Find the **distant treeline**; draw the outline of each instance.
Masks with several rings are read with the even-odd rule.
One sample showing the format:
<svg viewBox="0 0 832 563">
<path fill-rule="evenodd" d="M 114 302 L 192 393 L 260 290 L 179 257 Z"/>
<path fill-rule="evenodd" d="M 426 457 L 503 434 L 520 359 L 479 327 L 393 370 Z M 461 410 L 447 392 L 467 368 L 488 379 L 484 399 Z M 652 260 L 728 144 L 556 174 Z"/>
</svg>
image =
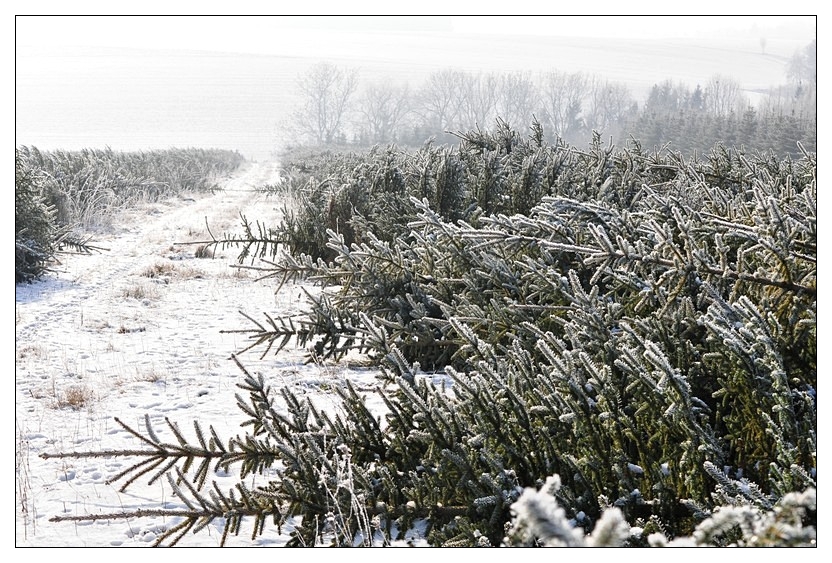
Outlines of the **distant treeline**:
<svg viewBox="0 0 832 563">
<path fill-rule="evenodd" d="M 801 152 L 797 146 L 798 142 L 811 152 L 816 151 L 817 131 L 816 91 L 800 86 L 782 87 L 771 93 L 759 107 L 747 105 L 743 111 L 733 108 L 723 112 L 715 112 L 704 104 L 702 90 L 698 87 L 692 92 L 683 86 L 675 86 L 669 82 L 654 87 L 645 105 L 627 120 L 620 131 L 638 139 L 646 146 L 660 146 L 670 143 L 670 148 L 688 155 L 696 152 L 703 154 L 719 143 L 729 146 L 744 146 L 747 150 L 772 151 L 777 155 L 800 158 Z"/>
<path fill-rule="evenodd" d="M 632 136 L 648 147 L 670 145 L 670 149 L 687 155 L 709 151 L 716 143 L 799 158 L 798 141 L 809 151 L 817 150 L 816 42 L 799 51 L 783 68 L 786 83 L 755 94 L 753 103 L 735 78 L 715 74 L 705 83 L 694 86 L 669 80 L 654 85 L 645 100 L 637 100 L 626 85 L 582 72 L 545 72 L 475 73 L 454 69 L 435 71 L 419 87 L 389 82 L 359 83 L 358 71 L 321 62 L 299 78 L 298 85 L 302 102 L 284 125 L 294 145 L 336 146 L 345 145 L 362 147 L 390 143 L 417 147 L 433 136 L 438 143 L 457 142 L 456 132 L 491 128 L 498 118 L 519 130 L 539 121 L 549 142 L 559 139 L 577 147 L 590 143 L 594 132 L 618 142 Z"/>
</svg>

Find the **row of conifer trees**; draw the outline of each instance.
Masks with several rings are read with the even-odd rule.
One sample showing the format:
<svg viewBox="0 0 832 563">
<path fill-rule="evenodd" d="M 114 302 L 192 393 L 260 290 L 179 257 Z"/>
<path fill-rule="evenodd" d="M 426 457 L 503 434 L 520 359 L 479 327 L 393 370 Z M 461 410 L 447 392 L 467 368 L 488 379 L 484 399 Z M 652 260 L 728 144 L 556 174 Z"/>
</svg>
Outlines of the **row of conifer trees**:
<svg viewBox="0 0 832 563">
<path fill-rule="evenodd" d="M 180 193 L 214 188 L 220 176 L 229 173 L 243 162 L 242 154 L 231 151 L 196 149 L 175 149 L 138 152 L 122 152 L 109 149 L 85 149 L 80 151 L 44 150 L 23 145 L 15 149 L 15 205 L 16 283 L 32 281 L 45 274 L 58 251 L 65 249 L 86 252 L 93 250 L 89 237 L 90 230 L 107 222 L 120 210 Z"/>
<path fill-rule="evenodd" d="M 336 390 L 341 402 L 337 412 L 325 412 L 291 389 L 271 389 L 267 377 L 251 375 L 236 355 L 248 397 L 237 397 L 249 433 L 226 441 L 196 422 L 196 441 L 173 428 L 180 445 L 164 444 L 151 430 L 134 432 L 153 448 L 125 476 L 125 485 L 163 463 L 172 470 L 176 496 L 194 510 L 158 538 L 169 543 L 217 518 L 225 518 L 226 533 L 237 533 L 246 518 L 254 521 L 254 536 L 270 521 L 280 525 L 299 515 L 292 543 L 385 544 L 424 520 L 431 545 L 664 545 L 670 541 L 699 545 L 814 545 L 816 539 L 817 391 L 817 156 L 805 150 L 797 160 L 717 146 L 700 161 L 630 143 L 618 149 L 596 138 L 587 149 L 547 143 L 538 124 L 526 136 L 500 123 L 493 131 L 461 133 L 459 144 L 405 151 L 392 146 L 363 154 L 325 155 L 289 166 L 290 182 L 268 188 L 296 199 L 282 223 L 272 226 L 244 221 L 245 234 L 221 237 L 214 244 L 242 246 L 241 259 L 263 257 L 254 267 L 280 284 L 302 279 L 320 284 L 305 314 L 289 318 L 250 310 L 244 332 L 264 355 L 296 342 L 308 348 L 310 361 L 337 361 L 358 352 L 381 369 L 377 387 L 385 412 L 374 412 L 347 376 Z M 228 495 L 206 485 L 208 464 L 264 475 L 256 490 L 241 483 Z"/>
</svg>

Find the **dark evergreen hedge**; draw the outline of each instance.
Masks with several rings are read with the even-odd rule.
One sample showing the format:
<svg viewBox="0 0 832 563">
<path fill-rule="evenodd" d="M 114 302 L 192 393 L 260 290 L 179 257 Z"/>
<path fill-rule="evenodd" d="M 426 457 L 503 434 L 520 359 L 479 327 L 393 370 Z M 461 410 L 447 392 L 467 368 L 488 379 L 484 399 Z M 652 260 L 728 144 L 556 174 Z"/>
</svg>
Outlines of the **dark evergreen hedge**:
<svg viewBox="0 0 832 563">
<path fill-rule="evenodd" d="M 685 160 L 679 154 L 646 152 L 634 141 L 622 150 L 595 141 L 587 150 L 545 143 L 535 127 L 528 139 L 502 127 L 494 133 L 468 133 L 458 148 L 426 148 L 414 157 L 393 151 L 350 157 L 356 165 L 330 168 L 324 181 L 310 175 L 309 186 L 339 178 L 317 204 L 336 207 L 344 220 L 328 230 L 327 253 L 279 253 L 282 235 L 301 232 L 295 222 L 260 231 L 277 236 L 248 241 L 247 249 L 273 249 L 273 259 L 257 268 L 279 280 L 308 279 L 323 285 L 305 315 L 285 319 L 270 314 L 247 330 L 254 348 L 277 352 L 294 340 L 308 347 L 310 361 L 338 360 L 357 349 L 381 368 L 377 389 L 386 412 L 373 412 L 347 378 L 337 390 L 342 407 L 332 414 L 286 389 L 272 390 L 264 376 L 253 377 L 238 360 L 248 398 L 237 398 L 250 433 L 227 443 L 197 427 L 198 445 L 176 431 L 182 446 L 162 445 L 149 427 L 142 439 L 153 448 L 125 475 L 126 485 L 151 462 L 189 467 L 195 458 L 205 460 L 196 474 L 175 473 L 193 485 L 175 489 L 183 501 L 199 508 L 159 538 L 170 541 L 221 516 L 232 532 L 249 516 L 258 530 L 272 517 L 279 524 L 298 514 L 304 518 L 292 534 L 296 544 L 386 542 L 418 521 L 427 521 L 432 545 L 567 544 L 589 544 L 660 545 L 675 537 L 707 545 L 812 545 L 816 538 L 817 398 L 817 156 L 807 152 L 797 161 L 719 147 L 703 161 Z M 270 468 L 278 474 L 255 491 L 241 485 L 233 495 L 201 492 L 209 462 L 224 468 L 240 462 L 243 475 Z M 406 209 L 396 234 L 375 232 L 392 221 L 374 210 Z M 441 209 L 441 177 L 459 204 Z M 308 242 L 319 250 L 317 233 Z"/>
<path fill-rule="evenodd" d="M 47 269 L 56 249 L 56 240 L 55 210 L 44 201 L 40 182 L 35 171 L 26 166 L 19 152 L 15 150 L 15 283 L 29 282 L 43 275 Z"/>
</svg>

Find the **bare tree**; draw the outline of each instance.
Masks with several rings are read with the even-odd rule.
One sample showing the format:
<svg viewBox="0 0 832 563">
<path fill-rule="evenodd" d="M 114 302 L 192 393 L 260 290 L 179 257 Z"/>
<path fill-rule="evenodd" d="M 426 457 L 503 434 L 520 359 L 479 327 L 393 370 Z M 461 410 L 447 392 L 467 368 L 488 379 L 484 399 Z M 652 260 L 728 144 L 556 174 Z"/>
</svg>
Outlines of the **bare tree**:
<svg viewBox="0 0 832 563">
<path fill-rule="evenodd" d="M 353 69 L 343 69 L 327 62 L 322 62 L 313 66 L 298 78 L 298 87 L 303 100 L 301 106 L 292 113 L 291 124 L 297 133 L 320 145 L 332 144 L 342 131 L 346 112 L 351 98 L 357 87 L 358 71 Z"/>
<path fill-rule="evenodd" d="M 817 48 L 816 39 L 802 49 L 795 52 L 787 65 L 787 77 L 791 82 L 796 84 L 807 83 L 815 87 L 817 83 Z"/>
<path fill-rule="evenodd" d="M 747 108 L 749 104 L 747 97 L 742 94 L 742 89 L 740 83 L 735 79 L 728 76 L 717 74 L 710 79 L 705 89 L 705 105 L 707 110 L 713 115 L 719 117 L 724 117 L 728 115 L 732 112 L 740 112 Z"/>
<path fill-rule="evenodd" d="M 555 135 L 568 140 L 572 140 L 584 126 L 582 119 L 583 103 L 589 91 L 589 78 L 583 73 L 568 73 L 557 71 L 550 71 L 542 76 L 540 94 L 540 99 L 544 114 L 543 117 Z"/>
<path fill-rule="evenodd" d="M 523 129 L 531 124 L 534 112 L 539 106 L 539 99 L 537 88 L 532 79 L 530 74 L 526 72 L 514 72 L 500 76 L 499 85 L 499 94 L 497 104 L 497 112 L 503 120 L 517 129 Z"/>
<path fill-rule="evenodd" d="M 763 98 L 759 105 L 759 114 L 766 116 L 777 116 L 802 115 L 815 120 L 817 115 L 817 93 L 815 88 L 808 88 L 790 84 L 768 89 L 768 95 Z"/>
<path fill-rule="evenodd" d="M 495 117 L 496 113 L 499 79 L 497 75 L 492 73 L 486 74 L 479 73 L 475 75 L 466 73 L 463 77 L 462 96 L 459 115 L 460 125 L 463 129 L 471 129 L 478 126 L 487 127 Z"/>
<path fill-rule="evenodd" d="M 360 112 L 363 118 L 362 125 L 367 128 L 371 142 L 385 142 L 394 141 L 398 130 L 411 110 L 411 95 L 408 85 L 398 86 L 386 82 L 370 84 L 365 88 L 363 97 L 360 104 Z"/>
<path fill-rule="evenodd" d="M 463 87 L 465 80 L 465 73 L 461 71 L 452 69 L 444 69 L 430 74 L 419 92 L 419 110 L 425 125 L 435 131 L 452 131 L 458 124 L 459 113 L 464 94 Z"/>
<path fill-rule="evenodd" d="M 621 122 L 625 119 L 633 105 L 634 100 L 628 88 L 623 84 L 601 79 L 597 77 L 592 77 L 589 82 L 590 90 L 585 119 L 587 127 L 602 133 L 612 133 Z"/>
</svg>

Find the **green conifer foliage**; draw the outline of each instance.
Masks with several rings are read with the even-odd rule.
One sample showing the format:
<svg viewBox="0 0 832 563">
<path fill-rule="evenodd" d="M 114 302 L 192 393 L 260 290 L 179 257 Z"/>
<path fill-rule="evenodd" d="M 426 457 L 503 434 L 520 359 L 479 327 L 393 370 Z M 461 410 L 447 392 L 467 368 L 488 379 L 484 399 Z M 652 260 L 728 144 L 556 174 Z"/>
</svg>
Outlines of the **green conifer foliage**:
<svg viewBox="0 0 832 563">
<path fill-rule="evenodd" d="M 244 159 L 241 154 L 230 151 L 203 149 L 174 149 L 143 152 L 122 152 L 109 149 L 85 149 L 78 151 L 41 151 L 34 147 L 21 146 L 17 151 L 27 167 L 38 172 L 43 196 L 55 210 L 57 223 L 66 226 L 88 227 L 102 221 L 113 211 L 143 202 L 153 201 L 182 192 L 214 189 L 218 176 L 236 169 Z"/>
<path fill-rule="evenodd" d="M 21 146 L 15 149 L 16 283 L 32 281 L 45 273 L 55 254 L 63 249 L 86 253 L 101 249 L 91 245 L 90 238 L 77 234 L 93 225 L 106 223 L 115 211 L 185 191 L 214 189 L 217 176 L 230 172 L 240 165 L 243 159 L 239 153 L 229 151 L 194 149 L 123 153 L 111 150 L 41 151 L 34 147 Z"/>
<path fill-rule="evenodd" d="M 28 282 L 40 277 L 46 270 L 55 253 L 57 228 L 55 224 L 55 210 L 45 202 L 41 192 L 41 186 L 34 170 L 26 166 L 18 150 L 15 150 L 15 283 Z"/>
<path fill-rule="evenodd" d="M 262 272 L 283 281 L 302 277 L 322 284 L 305 316 L 253 321 L 251 347 L 275 353 L 294 340 L 309 348 L 311 359 L 338 359 L 358 348 L 381 369 L 377 390 L 387 411 L 373 413 L 348 380 L 338 390 L 341 410 L 328 414 L 286 390 L 270 391 L 265 380 L 244 372 L 249 401 L 239 401 L 252 432 L 231 441 L 219 463 L 241 463 L 245 473 L 275 467 L 280 477 L 245 496 L 224 502 L 261 525 L 266 512 L 281 522 L 289 515 L 302 515 L 304 524 L 294 535 L 299 545 L 324 540 L 340 545 L 394 540 L 393 533 L 424 519 L 432 545 L 664 545 L 685 537 L 696 545 L 811 545 L 816 536 L 817 396 L 817 216 L 816 155 L 806 152 L 798 162 L 719 146 L 703 162 L 664 152 L 646 153 L 635 140 L 620 151 L 595 139 L 587 150 L 523 140 L 499 128 L 494 134 L 466 133 L 455 155 L 473 213 L 454 221 L 435 210 L 431 191 L 410 192 L 407 173 L 376 176 L 380 192 L 410 193 L 407 228 L 393 237 L 377 236 L 371 214 L 363 215 L 361 238 L 348 245 L 344 232 L 328 231 L 329 259 L 303 254 L 278 253 Z M 512 194 L 541 194 L 526 214 L 512 212 Z M 149 457 L 179 454 L 150 437 Z M 195 487 L 176 493 L 190 500 L 204 494 Z M 490 211 L 481 207 L 481 194 L 500 204 Z M 430 186 L 423 159 L 418 186 Z M 447 170 L 448 160 L 436 157 L 437 170 Z M 206 460 L 217 452 L 200 444 Z"/>
</svg>

